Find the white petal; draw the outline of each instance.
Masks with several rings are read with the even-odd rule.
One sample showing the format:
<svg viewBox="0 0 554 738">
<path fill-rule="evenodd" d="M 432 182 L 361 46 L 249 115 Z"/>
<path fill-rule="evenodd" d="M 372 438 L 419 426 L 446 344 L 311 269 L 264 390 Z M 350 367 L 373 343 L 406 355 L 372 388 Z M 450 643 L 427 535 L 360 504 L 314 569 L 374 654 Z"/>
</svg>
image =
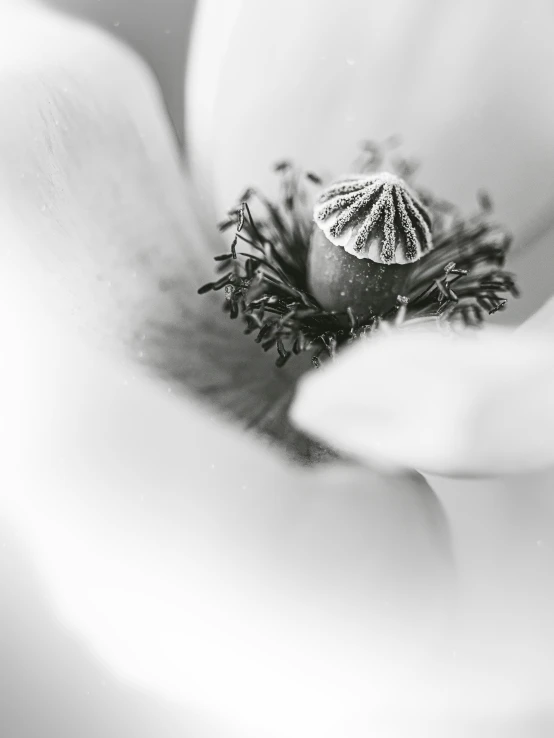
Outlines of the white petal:
<svg viewBox="0 0 554 738">
<path fill-rule="evenodd" d="M 76 187 L 79 218 L 60 196 L 61 216 L 37 231 L 37 188 L 21 188 L 31 199 L 13 197 L 13 203 L 29 220 L 16 220 L 13 234 L 2 220 L 2 242 L 13 250 L 13 272 L 1 271 L 15 313 L 2 312 L 6 381 L 3 385 L 3 425 L 9 450 L 1 466 L 3 507 L 22 533 L 55 602 L 59 618 L 81 632 L 86 643 L 117 670 L 162 693 L 176 695 L 225 718 L 225 728 L 235 724 L 241 737 L 271 732 L 277 736 L 338 735 L 348 721 L 353 733 L 367 722 L 369 735 L 392 724 L 370 704 L 372 697 L 387 713 L 412 710 L 417 727 L 410 726 L 412 736 L 431 734 L 420 726 L 439 709 L 466 713 L 516 693 L 521 703 L 508 700 L 510 712 L 541 697 L 533 682 L 513 668 L 506 676 L 501 664 L 480 661 L 465 671 L 459 700 L 437 688 L 442 672 L 428 667 L 426 648 L 443 622 L 445 561 L 439 516 L 426 487 L 412 478 L 386 480 L 372 473 L 341 466 L 312 475 L 304 474 L 198 410 L 192 402 L 174 403 L 126 366 L 109 365 L 68 337 L 61 339 L 42 319 L 42 303 L 26 293 L 24 280 L 8 279 L 32 262 L 16 249 L 48 244 L 61 265 L 81 246 L 95 264 L 96 248 L 135 245 L 145 249 L 150 238 L 181 245 L 183 232 L 165 205 L 165 194 L 176 207 L 181 194 L 171 195 L 175 163 L 152 87 L 120 59 L 86 32 L 72 43 L 63 35 L 44 47 L 45 89 L 39 110 L 47 112 L 53 80 L 73 61 L 75 65 L 74 92 L 92 151 L 77 147 L 87 170 L 103 173 L 102 188 L 83 187 L 68 158 L 63 161 L 73 175 L 63 183 Z M 127 89 L 104 81 L 110 99 L 91 69 L 87 78 L 83 45 L 99 57 L 99 68 L 120 71 Z M 9 90 L 24 111 L 17 120 L 23 131 L 39 90 L 29 75 L 30 97 L 21 94 L 20 76 Z M 106 239 L 88 240 L 88 229 L 95 229 L 95 214 L 87 208 L 96 193 Z M 97 116 L 94 126 L 83 112 L 104 106 L 117 113 L 115 130 Z M 112 210 L 109 205 L 119 161 L 124 163 L 125 186 Z M 80 289 L 92 289 L 75 262 L 76 304 L 86 305 Z M 30 160 L 55 165 L 41 147 L 29 146 Z M 142 146 L 136 129 L 144 120 L 153 124 Z M 14 127 L 14 141 L 23 162 L 30 165 Z M 147 268 L 133 305 L 140 310 Z M 149 188 L 148 174 L 168 189 Z M 100 263 L 110 266 L 110 256 L 100 250 Z M 160 263 L 173 265 L 172 251 Z M 460 686 L 457 674 L 447 684 Z M 106 148 L 94 143 L 101 134 Z M 88 82 L 85 95 L 78 79 Z M 33 75 L 42 56 L 37 52 Z M 475 673 L 484 675 L 477 687 Z"/>
<path fill-rule="evenodd" d="M 264 355 L 235 328 L 235 361 L 200 331 L 178 296 L 157 290 L 160 278 L 191 280 L 189 253 L 205 244 L 189 221 L 191 213 L 157 89 L 141 62 L 101 34 L 46 13 L 18 21 L 29 40 L 14 57 L 0 53 L 5 127 L 0 127 L 0 191 L 9 207 L 0 222 L 3 263 L 0 272 L 0 292 L 9 308 L 0 312 L 0 333 L 3 337 L 0 491 L 2 512 L 17 529 L 34 561 L 59 618 L 116 672 L 161 694 L 209 711 L 260 736 L 268 723 L 277 736 L 306 735 L 307 724 L 320 736 L 365 703 L 372 684 L 380 682 L 376 701 L 389 704 L 398 700 L 398 671 L 421 671 L 420 657 L 446 616 L 449 562 L 440 507 L 421 478 L 388 478 L 343 465 L 308 474 L 186 399 L 175 398 L 167 385 L 151 385 L 132 364 L 109 362 L 50 320 L 49 305 L 81 312 L 79 324 L 102 326 L 107 337 L 123 326 L 131 334 L 144 315 L 184 325 L 186 370 L 195 362 L 200 382 L 215 381 L 196 352 L 199 343 L 207 345 L 224 377 L 229 360 L 238 379 L 247 382 L 250 351 Z M 270 370 L 261 379 L 256 411 L 265 397 L 264 382 L 282 390 Z M 412 698 L 412 677 L 402 689 L 407 704 Z M 219 337 L 231 344 L 228 322 Z"/>
<path fill-rule="evenodd" d="M 39 277 L 51 287 L 47 297 L 62 309 L 79 311 L 83 320 L 126 340 L 144 317 L 154 312 L 171 314 L 175 300 L 162 292 L 159 285 L 172 284 L 191 268 L 190 253 L 206 244 L 191 213 L 190 199 L 179 164 L 179 156 L 157 84 L 145 64 L 128 49 L 100 31 L 33 5 L 24 13 L 18 7 L 3 19 L 1 32 L 0 78 L 3 100 L 3 115 L 0 133 L 0 193 L 20 231 L 19 251 L 11 250 L 11 265 L 27 270 L 41 269 Z"/>
<path fill-rule="evenodd" d="M 214 279 L 213 255 L 228 250 L 214 227 L 201 228 L 202 203 L 197 202 L 181 168 L 180 156 L 154 76 L 140 58 L 105 33 L 32 4 L 28 13 L 15 3 L 0 28 L 0 89 L 2 93 L 2 121 L 0 127 L 0 197 L 4 205 L 4 218 L 10 218 L 17 247 L 6 239 L 0 243 L 0 270 L 6 275 L 18 270 L 30 290 L 40 295 L 45 309 L 55 309 L 62 319 L 71 318 L 97 345 L 130 355 L 138 364 L 173 380 L 176 389 L 185 386 L 207 395 L 249 423 L 264 421 L 279 438 L 284 434 L 279 407 L 268 417 L 292 386 L 295 374 L 303 370 L 299 362 L 277 371 L 274 356 L 262 352 L 257 344 L 244 337 L 241 321 L 231 321 L 221 311 L 221 293 L 198 296 L 197 287 Z"/>
<path fill-rule="evenodd" d="M 440 332 L 404 331 L 367 341 L 345 352 L 332 363 L 303 381 L 292 409 L 292 418 L 301 427 L 343 451 L 371 462 L 416 468 L 427 473 L 454 475 L 486 475 L 527 471 L 554 465 L 554 352 L 550 341 L 537 336 L 491 330 L 472 336 L 446 336 Z"/>
<path fill-rule="evenodd" d="M 543 675 L 538 679 L 548 686 L 547 704 L 552 705 L 552 670 L 554 638 L 554 600 L 551 584 L 554 572 L 554 471 L 552 467 L 531 473 L 506 475 L 485 479 L 455 479 L 435 476 L 427 478 L 445 506 L 450 521 L 466 612 L 474 611 L 475 632 L 469 637 L 482 654 L 501 643 L 510 644 L 503 650 L 509 661 L 519 664 L 520 673 Z M 521 329 L 521 333 L 539 335 L 542 342 L 551 343 L 554 327 L 554 301 L 550 301 Z M 541 728 L 539 719 L 535 734 L 542 737 L 553 730 L 546 725 Z M 522 438 L 529 432 L 533 443 L 535 429 L 531 426 L 519 428 Z M 536 661 L 531 669 L 529 659 Z"/>
<path fill-rule="evenodd" d="M 523 24 L 520 3 L 484 0 L 477 4 L 454 0 L 438 10 L 435 0 L 367 0 L 362 3 L 357 0 L 282 0 L 278 3 L 241 0 L 225 3 L 224 13 L 218 0 L 202 0 L 194 33 L 189 80 L 189 130 L 193 161 L 202 182 L 215 185 L 217 207 L 225 207 L 248 183 L 265 184 L 271 181 L 270 164 L 285 157 L 292 157 L 305 166 L 338 175 L 352 162 L 359 140 L 401 134 L 408 152 L 422 161 L 424 182 L 464 207 L 473 204 L 476 188 L 487 187 L 492 193 L 501 218 L 517 229 L 554 200 L 551 173 L 554 162 L 554 149 L 550 132 L 554 123 L 554 94 L 550 80 L 554 51 L 550 41 L 554 28 L 550 4 L 542 0 L 527 2 Z"/>
<path fill-rule="evenodd" d="M 422 663 L 449 618 L 451 562 L 440 509 L 422 478 L 386 478 L 362 469 L 337 464 L 317 472 L 301 469 L 206 412 L 189 399 L 173 397 L 166 388 L 149 382 L 129 365 L 109 362 L 83 345 L 74 335 L 61 333 L 16 284 L 1 285 L 16 312 L 0 315 L 0 329 L 9 359 L 2 367 L 0 386 L 2 412 L 0 486 L 2 514 L 23 539 L 60 620 L 120 677 L 202 712 L 245 735 L 261 735 L 271 713 L 271 732 L 280 738 L 337 735 L 337 723 L 376 720 L 400 699 L 407 709 L 418 709 L 419 697 L 434 711 L 434 667 Z M 64 670 L 59 663 L 52 666 L 56 680 Z M 367 718 L 367 700 L 375 704 Z M 415 676 L 422 689 L 414 693 Z"/>
</svg>

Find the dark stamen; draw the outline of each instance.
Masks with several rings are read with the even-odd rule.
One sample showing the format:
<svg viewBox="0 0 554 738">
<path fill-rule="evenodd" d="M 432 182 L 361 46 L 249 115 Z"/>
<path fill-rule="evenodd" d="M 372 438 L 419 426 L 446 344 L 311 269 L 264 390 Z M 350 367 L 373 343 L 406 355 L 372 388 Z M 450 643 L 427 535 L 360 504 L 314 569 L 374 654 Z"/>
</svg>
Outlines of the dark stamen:
<svg viewBox="0 0 554 738">
<path fill-rule="evenodd" d="M 322 352 L 331 357 L 341 347 L 377 329 L 381 323 L 432 320 L 446 320 L 477 328 L 487 315 L 504 309 L 507 303 L 503 295 L 520 295 L 513 276 L 502 269 L 511 236 L 490 220 L 491 200 L 485 193 L 478 194 L 481 213 L 465 219 L 454 206 L 425 191 L 414 188 L 432 215 L 434 249 L 413 264 L 404 294 L 394 307 L 381 315 L 357 316 L 350 307 L 341 313 L 324 310 L 307 290 L 307 262 L 313 223 L 307 188 L 323 182 L 316 173 L 298 171 L 289 161 L 281 161 L 274 167 L 283 181 L 279 201 L 273 202 L 253 188 L 248 188 L 219 227 L 222 232 L 235 225 L 235 232 L 229 253 L 214 257 L 219 271 L 228 270 L 217 281 L 204 284 L 197 292 L 202 294 L 225 287 L 224 309 L 233 319 L 241 315 L 246 325 L 245 333 L 256 333 L 254 340 L 266 351 L 276 347 L 278 366 L 283 366 L 292 356 L 314 348 L 313 367 L 320 366 Z M 372 142 L 365 142 L 362 163 L 367 171 L 375 171 L 388 155 L 384 148 Z M 411 177 L 415 170 L 412 162 L 398 160 L 396 174 Z M 254 219 L 248 201 L 255 197 L 260 205 L 263 215 Z M 249 246 L 248 250 L 237 252 L 238 239 Z"/>
</svg>

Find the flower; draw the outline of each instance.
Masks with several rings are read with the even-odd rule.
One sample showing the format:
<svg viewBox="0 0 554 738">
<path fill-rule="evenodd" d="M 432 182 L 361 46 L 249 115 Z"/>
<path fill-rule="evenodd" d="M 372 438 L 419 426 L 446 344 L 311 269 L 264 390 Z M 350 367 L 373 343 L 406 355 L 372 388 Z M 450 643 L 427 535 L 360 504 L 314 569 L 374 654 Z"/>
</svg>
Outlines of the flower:
<svg viewBox="0 0 554 738">
<path fill-rule="evenodd" d="M 522 322 L 553 294 L 549 268 L 552 257 L 552 173 L 554 158 L 550 132 L 554 118 L 554 103 L 547 80 L 554 53 L 549 40 L 553 23 L 540 3 L 529 4 L 525 27 L 520 24 L 520 5 L 491 0 L 477 6 L 459 3 L 437 11 L 437 3 L 400 0 L 391 3 L 303 2 L 301 12 L 291 0 L 271 5 L 248 0 L 237 5 L 224 42 L 216 51 L 206 43 L 211 34 L 223 31 L 214 13 L 215 1 L 205 3 L 198 21 L 191 76 L 217 54 L 219 71 L 201 91 L 210 104 L 191 113 L 188 132 L 201 151 L 193 154 L 193 171 L 201 190 L 215 193 L 217 207 L 222 210 L 246 181 L 269 190 L 267 163 L 286 153 L 318 173 L 327 166 L 332 177 L 352 155 L 352 142 L 370 135 L 383 138 L 398 131 L 424 164 L 421 175 L 427 185 L 467 210 L 476 190 L 483 185 L 494 194 L 498 218 L 513 230 L 515 247 L 506 266 L 517 274 L 523 297 L 495 322 Z M 489 655 L 491 664 L 502 654 L 506 673 L 533 673 L 532 659 L 552 642 L 551 603 L 544 577 L 552 568 L 552 477 L 545 472 L 469 482 L 429 478 L 447 509 L 458 556 L 460 576 L 481 616 L 475 619 L 469 650 Z M 404 451 L 426 426 L 425 398 L 415 386 L 408 410 L 419 400 L 421 413 L 417 418 L 405 416 L 398 401 L 394 415 L 409 421 Z M 343 372 L 343 382 L 368 383 L 375 396 L 382 390 L 368 376 Z M 435 355 L 434 379 L 451 371 L 449 354 Z M 409 378 L 412 357 L 400 352 L 405 363 L 391 368 L 391 375 Z M 247 67 L 248 83 L 241 88 L 239 111 L 234 84 Z M 508 424 L 510 398 L 505 398 L 503 416 Z M 482 704 L 483 714 L 492 712 L 490 697 Z M 538 724 L 521 730 L 525 734 L 542 731 Z M 469 713 L 468 700 L 460 705 L 460 715 Z M 328 393 L 347 391 L 328 384 Z M 387 397 L 391 397 L 395 384 L 387 383 Z M 208 130 L 212 146 L 202 146 Z M 506 596 L 519 591 L 518 602 Z M 330 409 L 332 401 L 327 395 L 323 402 Z M 312 409 L 314 423 L 319 411 Z"/>
<path fill-rule="evenodd" d="M 276 736 L 334 735 L 351 725 L 352 731 L 400 733 L 407 726 L 394 723 L 400 701 L 412 735 L 428 734 L 430 721 L 440 736 L 460 727 L 461 713 L 478 720 L 484 692 L 491 703 L 510 705 L 518 718 L 549 694 L 548 617 L 536 626 L 537 597 L 514 597 L 506 614 L 504 594 L 514 582 L 519 596 L 525 576 L 507 555 L 496 562 L 487 547 L 512 528 L 479 502 L 473 516 L 488 532 L 476 541 L 462 514 L 451 515 L 458 575 L 462 582 L 458 623 L 451 628 L 449 593 L 454 581 L 444 517 L 427 484 L 414 474 L 388 477 L 362 466 L 334 464 L 318 469 L 299 469 L 273 449 L 213 415 L 178 388 L 187 387 L 255 424 L 292 385 L 294 364 L 279 369 L 222 314 L 218 300 L 196 298 L 195 287 L 210 275 L 205 253 L 219 254 L 220 241 L 201 230 L 153 78 L 138 59 L 96 32 L 34 7 L 27 16 L 17 6 L 3 27 L 5 36 L 30 40 L 16 49 L 4 43 L 2 156 L 4 292 L 15 309 L 1 314 L 5 342 L 4 423 L 10 423 L 2 469 L 2 506 L 31 553 L 60 619 L 116 671 L 162 695 L 177 698 L 221 732 L 260 736 L 270 726 Z M 111 351 L 111 359 L 83 344 L 84 335 Z M 517 645 L 517 669 L 503 647 Z M 272 424 L 274 435 L 283 433 L 283 414 Z M 137 364 L 158 376 L 157 383 L 144 377 Z M 447 647 L 431 650 L 440 632 Z M 519 529 L 531 534 L 535 529 L 518 518 Z M 72 315 L 78 338 L 65 327 Z M 517 554 L 526 552 L 522 533 Z M 56 306 L 57 321 L 47 315 Z"/>
</svg>

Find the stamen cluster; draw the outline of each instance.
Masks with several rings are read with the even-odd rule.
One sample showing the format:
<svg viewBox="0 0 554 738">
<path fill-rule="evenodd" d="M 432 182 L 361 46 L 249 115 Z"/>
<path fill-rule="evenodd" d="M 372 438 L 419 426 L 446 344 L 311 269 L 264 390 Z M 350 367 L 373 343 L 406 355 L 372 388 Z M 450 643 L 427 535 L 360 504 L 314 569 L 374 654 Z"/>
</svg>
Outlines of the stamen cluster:
<svg viewBox="0 0 554 738">
<path fill-rule="evenodd" d="M 477 327 L 489 315 L 505 308 L 507 293 L 517 298 L 518 292 L 513 275 L 504 270 L 505 257 L 511 242 L 510 234 L 492 220 L 490 199 L 484 195 L 479 196 L 479 212 L 466 218 L 452 205 L 413 185 L 410 203 L 398 195 L 398 182 L 373 176 L 353 178 L 342 183 L 342 189 L 323 191 L 315 208 L 323 222 L 335 212 L 337 198 L 348 197 L 348 217 L 334 218 L 329 226 L 329 238 L 343 238 L 350 228 L 349 239 L 353 249 L 365 247 L 357 237 L 366 232 L 368 219 L 374 224 L 382 217 L 385 239 L 381 257 L 383 264 L 400 257 L 407 262 L 414 259 L 414 249 L 421 258 L 414 264 L 403 295 L 399 295 L 393 308 L 361 318 L 350 308 L 340 312 L 324 310 L 307 288 L 308 251 L 313 228 L 313 204 L 323 183 L 315 173 L 298 171 L 290 162 L 280 162 L 275 168 L 281 179 L 281 192 L 276 202 L 253 188 L 247 189 L 219 227 L 222 232 L 234 231 L 229 252 L 215 257 L 219 278 L 201 287 L 198 293 L 224 290 L 224 309 L 232 319 L 243 318 L 246 334 L 253 334 L 264 351 L 276 350 L 276 366 L 282 366 L 294 355 L 310 349 L 314 366 L 319 366 L 322 356 L 332 357 L 339 348 L 375 331 L 384 323 L 432 320 Z M 399 177 L 413 176 L 409 163 L 401 159 L 396 165 Z M 390 238 L 386 235 L 387 219 L 396 234 L 403 230 L 405 241 Z M 365 163 L 367 169 L 381 162 L 378 155 Z M 352 235 L 353 221 L 359 230 Z M 379 151 L 373 144 L 367 150 Z M 433 250 L 428 249 L 432 235 Z M 388 216 L 394 206 L 394 217 Z"/>
</svg>

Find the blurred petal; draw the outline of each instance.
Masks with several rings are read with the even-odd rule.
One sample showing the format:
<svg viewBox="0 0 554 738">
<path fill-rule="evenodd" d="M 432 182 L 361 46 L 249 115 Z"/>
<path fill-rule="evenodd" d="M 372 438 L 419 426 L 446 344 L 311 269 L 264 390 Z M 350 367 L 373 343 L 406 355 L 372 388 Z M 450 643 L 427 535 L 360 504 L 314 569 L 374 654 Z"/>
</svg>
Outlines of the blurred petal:
<svg viewBox="0 0 554 738">
<path fill-rule="evenodd" d="M 17 311 L 0 315 L 4 347 L 12 359 L 2 365 L 2 444 L 4 460 L 0 470 L 0 498 L 3 514 L 24 540 L 62 623 L 72 629 L 117 675 L 220 720 L 241 735 L 262 735 L 266 727 L 275 736 L 334 735 L 345 719 L 356 725 L 392 710 L 399 701 L 408 709 L 419 710 L 419 696 L 433 715 L 437 657 L 448 639 L 452 569 L 442 516 L 427 485 L 412 477 L 384 478 L 368 470 L 340 464 L 317 471 L 300 469 L 234 428 L 211 417 L 188 397 L 176 398 L 160 384 L 154 384 L 124 362 L 108 361 L 70 333 L 63 332 L 40 312 L 38 300 L 28 297 L 19 283 L 2 279 L 2 291 Z M 414 697 L 414 682 L 422 687 Z"/>
<path fill-rule="evenodd" d="M 0 595 L 2 602 L 0 649 L 0 678 L 2 683 L 0 721 L 0 733 L 4 736 L 72 738 L 98 738 L 104 736 L 119 738 L 155 738 L 159 736 L 178 736 L 186 724 L 189 729 L 195 717 L 178 705 L 164 704 L 154 696 L 138 690 L 116 678 L 108 666 L 93 658 L 86 647 L 75 634 L 60 626 L 58 614 L 37 571 L 26 541 L 9 526 L 4 512 L 0 517 Z"/>
<path fill-rule="evenodd" d="M 156 85 L 140 61 L 101 33 L 35 8 L 3 25 L 0 70 L 6 124 L 0 128 L 0 189 L 7 211 L 0 224 L 2 249 L 1 292 L 8 308 L 0 313 L 6 360 L 2 367 L 2 511 L 25 540 L 61 619 L 120 674 L 165 695 L 217 712 L 229 724 L 265 726 L 287 737 L 313 723 L 319 736 L 371 699 L 385 706 L 398 700 L 398 673 L 420 674 L 448 616 L 451 564 L 444 518 L 427 484 L 417 475 L 390 478 L 347 464 L 308 472 L 208 414 L 187 395 L 174 397 L 175 382 L 150 382 L 136 365 L 141 364 L 206 394 L 255 423 L 291 385 L 291 376 L 272 368 L 272 360 L 242 338 L 241 327 L 228 322 L 217 303 L 196 298 L 196 288 L 211 272 L 208 255 L 221 247 L 199 230 Z M 81 342 L 84 335 L 112 351 L 110 361 Z M 412 676 L 401 690 L 410 703 Z M 122 361 L 122 347 L 136 364 Z"/>
<path fill-rule="evenodd" d="M 178 168 L 155 90 L 136 61 L 92 32 L 56 25 L 23 26 L 30 35 L 17 64 L 4 66 L 10 122 L 2 149 L 8 168 L 2 175 L 2 193 L 14 210 L 13 232 L 2 219 L 2 244 L 11 249 L 1 289 L 11 309 L 1 313 L 5 356 L 2 388 L 4 461 L 0 468 L 3 509 L 25 539 L 62 621 L 81 633 L 88 647 L 123 675 L 164 694 L 209 710 L 239 735 L 326 736 L 382 733 L 401 704 L 403 716 L 412 715 L 410 735 L 431 735 L 421 724 L 446 714 L 442 735 L 460 727 L 459 711 L 479 721 L 483 708 L 509 719 L 542 701 L 540 674 L 478 656 L 443 672 L 432 655 L 444 642 L 449 666 L 451 641 L 444 629 L 450 571 L 441 512 L 420 477 L 384 478 L 365 469 L 340 464 L 317 472 L 300 470 L 237 431 L 208 416 L 189 399 L 170 400 L 172 386 L 152 385 L 132 365 L 104 360 L 71 336 L 62 336 L 45 320 L 44 265 L 49 266 L 59 308 L 79 311 L 80 323 L 102 331 L 106 342 L 137 347 L 133 340 L 144 335 L 153 365 L 183 370 L 183 380 L 202 390 L 216 369 L 229 379 L 229 394 L 244 395 L 251 374 L 260 377 L 260 388 L 243 403 L 251 411 L 277 383 L 251 359 L 247 345 L 231 339 L 227 322 L 221 334 L 229 337 L 223 352 L 213 341 L 214 312 L 200 325 L 195 301 L 180 300 L 194 270 L 195 229 L 190 208 L 182 216 Z M 155 285 L 177 273 L 177 285 L 159 295 Z M 167 335 L 183 337 L 184 353 L 163 343 Z M 52 206 L 53 216 L 38 216 L 43 203 Z M 27 177 L 27 185 L 17 185 L 14 169 Z M 136 292 L 128 283 L 136 266 Z M 38 169 L 40 185 L 28 180 Z"/>
<path fill-rule="evenodd" d="M 462 335 L 415 330 L 404 330 L 371 339 L 345 352 L 334 361 L 302 382 L 292 409 L 292 418 L 300 427 L 333 446 L 368 462 L 418 469 L 426 473 L 453 475 L 492 475 L 523 472 L 554 465 L 554 348 L 543 336 L 492 330 Z"/>
<path fill-rule="evenodd" d="M 495 472 L 501 476 L 469 480 L 426 476 L 445 508 L 449 522 L 457 572 L 459 602 L 457 639 L 454 653 L 456 664 L 473 663 L 475 677 L 497 667 L 513 686 L 516 701 L 528 689 L 543 694 L 545 714 L 554 704 L 553 684 L 554 632 L 554 601 L 551 584 L 554 571 L 554 489 L 552 441 L 554 434 L 552 331 L 554 327 L 554 301 L 549 302 L 528 324 L 512 334 L 483 333 L 477 342 L 436 335 L 398 335 L 357 347 L 328 367 L 305 382 L 293 411 L 311 430 L 356 448 L 360 456 L 425 466 L 437 474 L 474 474 Z M 522 735 L 548 736 L 552 727 L 540 726 L 540 709 L 530 712 L 539 723 L 522 728 Z M 345 397 L 352 412 L 346 419 L 329 408 L 334 393 Z M 353 378 L 365 387 L 353 408 Z M 496 689 L 504 682 L 498 671 L 493 681 Z M 504 733 L 492 725 L 483 735 Z M 535 468 L 534 473 L 505 473 Z M 367 420 L 376 407 L 382 414 Z M 476 728 L 461 735 L 481 735 Z M 521 680 L 519 689 L 513 680 L 515 672 Z M 352 427 L 344 431 L 348 420 L 353 420 Z"/>
<path fill-rule="evenodd" d="M 136 2 L 129 0 L 42 0 L 50 5 L 93 21 L 128 43 L 140 53 L 151 65 L 161 86 L 170 116 L 176 129 L 176 135 L 182 139 L 183 129 L 183 75 L 190 29 L 196 0 L 157 0 Z"/>
<path fill-rule="evenodd" d="M 554 574 L 554 473 L 553 467 L 531 473 L 485 479 L 465 480 L 434 476 L 427 478 L 444 505 L 449 518 L 459 575 L 460 597 L 465 600 L 465 611 L 472 614 L 473 632 L 469 629 L 468 638 L 483 655 L 503 642 L 505 658 L 513 663 L 518 662 L 520 673 L 542 675 L 539 679 L 546 688 L 545 707 L 554 705 L 554 599 L 552 585 Z M 554 330 L 554 300 L 552 300 L 514 334 L 514 340 L 525 335 L 540 336 L 543 343 L 551 343 Z M 551 734 L 552 728 L 545 727 L 536 734 L 542 737 Z M 532 426 L 518 429 L 521 434 L 534 433 Z M 535 665 L 529 670 L 531 660 Z"/>
<path fill-rule="evenodd" d="M 529 609 L 525 590 L 499 592 L 500 584 L 513 584 L 502 559 L 486 557 L 486 547 L 506 526 L 485 516 L 477 495 L 466 518 L 480 525 L 482 537 L 466 540 L 465 553 L 487 562 L 477 571 L 452 572 L 436 506 L 421 504 L 428 490 L 409 479 L 380 477 L 364 469 L 335 465 L 316 473 L 295 469 L 233 428 L 210 419 L 190 399 L 170 400 L 162 388 L 137 375 L 129 365 L 109 362 L 51 324 L 13 282 L 1 285 L 18 312 L 0 315 L 4 345 L 13 359 L 2 366 L 3 463 L 0 469 L 1 512 L 24 540 L 60 622 L 78 634 L 84 645 L 120 677 L 184 704 L 210 723 L 223 726 L 206 736 L 258 736 L 269 731 L 278 738 L 332 737 L 348 728 L 348 734 L 422 738 L 497 734 L 542 738 L 548 719 L 551 649 L 540 642 L 553 623 L 538 608 Z M 456 605 L 449 609 L 449 587 L 456 588 Z M 551 590 L 542 587 L 543 601 Z"/>
<path fill-rule="evenodd" d="M 184 385 L 210 398 L 251 426 L 263 427 L 272 435 L 287 440 L 297 453 L 308 452 L 305 441 L 287 426 L 285 410 L 296 375 L 304 370 L 300 362 L 277 371 L 273 359 L 242 335 L 243 327 L 222 314 L 219 295 L 197 296 L 197 287 L 214 277 L 211 256 L 224 250 L 215 231 L 205 232 L 199 224 L 200 205 L 195 202 L 182 170 L 178 151 L 157 85 L 149 69 L 133 52 L 98 30 L 33 4 L 3 6 L 0 33 L 0 85 L 3 101 L 0 135 L 0 193 L 16 235 L 14 244 L 4 240 L 0 248 L 1 270 L 24 273 L 28 288 L 40 294 L 45 309 L 55 309 L 62 319 L 71 319 L 93 342 L 113 352 L 122 352 L 141 365 L 170 380 L 176 391 Z"/>
</svg>

